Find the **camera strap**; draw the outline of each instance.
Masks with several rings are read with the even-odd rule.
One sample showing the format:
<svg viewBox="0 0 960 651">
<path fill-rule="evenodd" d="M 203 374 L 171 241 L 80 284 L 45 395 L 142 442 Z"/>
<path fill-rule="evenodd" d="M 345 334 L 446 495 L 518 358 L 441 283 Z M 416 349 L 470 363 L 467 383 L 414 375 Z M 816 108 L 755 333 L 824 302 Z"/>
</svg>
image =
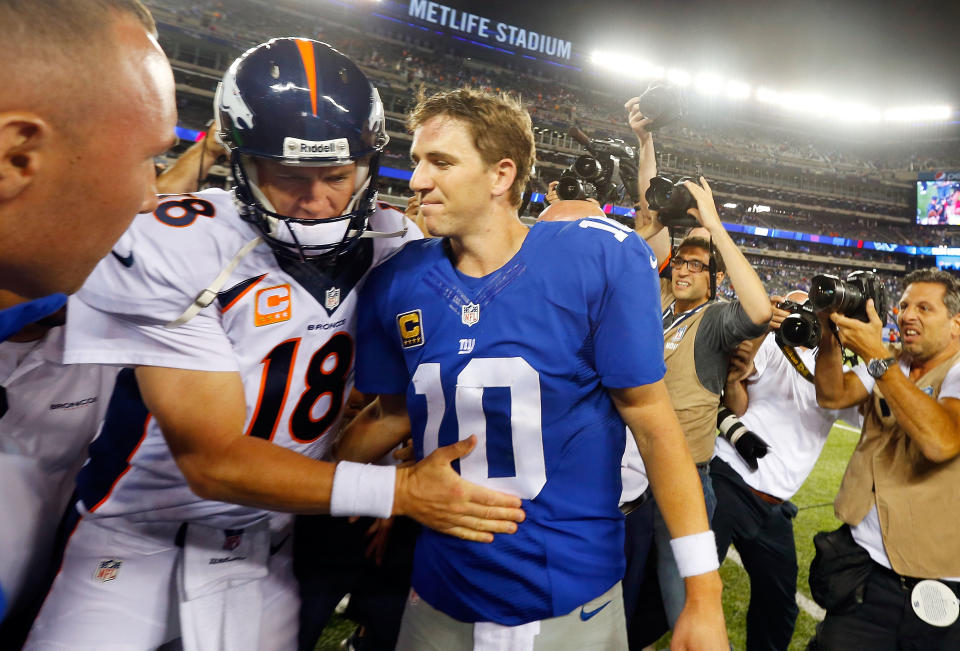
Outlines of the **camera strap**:
<svg viewBox="0 0 960 651">
<path fill-rule="evenodd" d="M 812 384 L 814 381 L 814 375 L 807 367 L 797 352 L 794 347 L 788 346 L 782 343 L 778 337 L 774 337 L 776 342 L 786 358 L 797 372 L 806 380 Z"/>
</svg>

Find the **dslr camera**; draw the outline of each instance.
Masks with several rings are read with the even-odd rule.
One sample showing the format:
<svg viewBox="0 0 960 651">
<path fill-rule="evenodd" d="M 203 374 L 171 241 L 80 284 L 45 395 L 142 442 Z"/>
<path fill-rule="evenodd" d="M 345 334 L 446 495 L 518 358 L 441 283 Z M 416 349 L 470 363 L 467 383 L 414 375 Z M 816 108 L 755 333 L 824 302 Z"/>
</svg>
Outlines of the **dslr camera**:
<svg viewBox="0 0 960 651">
<path fill-rule="evenodd" d="M 784 346 L 814 348 L 818 346 L 821 338 L 821 326 L 810 300 L 809 299 L 802 304 L 787 300 L 779 303 L 777 307 L 791 313 L 783 321 L 776 333 L 775 338 L 778 344 Z"/>
<path fill-rule="evenodd" d="M 556 190 L 559 200 L 571 200 L 596 199 L 601 205 L 616 199 L 617 184 L 616 177 L 623 177 L 622 167 L 632 168 L 635 185 L 636 165 L 621 165 L 629 160 L 632 164 L 636 156 L 635 149 L 619 139 L 589 139 L 585 137 L 577 138 L 589 153 L 579 156 L 570 167 L 562 171 Z"/>
<path fill-rule="evenodd" d="M 851 273 L 843 280 L 836 276 L 824 274 L 814 276 L 811 280 L 811 288 L 809 292 L 809 300 L 815 312 L 838 312 L 850 318 L 855 318 L 864 322 L 870 322 L 866 310 L 867 299 L 873 299 L 876 311 L 882 320 L 886 319 L 889 301 L 885 287 L 877 274 L 870 271 L 856 271 Z"/>
<path fill-rule="evenodd" d="M 646 130 L 650 132 L 655 131 L 667 125 L 682 119 L 685 113 L 685 105 L 683 96 L 679 87 L 665 84 L 655 84 L 648 87 L 644 93 L 640 95 L 637 107 L 644 117 L 652 119 L 650 123 L 646 126 Z"/>
<path fill-rule="evenodd" d="M 823 333 L 816 312 L 839 312 L 845 316 L 867 322 L 866 301 L 873 298 L 876 310 L 882 320 L 886 319 L 888 300 L 886 289 L 878 276 L 871 271 L 856 271 L 849 274 L 845 281 L 834 275 L 822 274 L 812 277 L 808 300 L 802 304 L 791 301 L 783 301 L 777 306 L 792 313 L 783 320 L 775 336 L 778 343 L 793 347 L 799 346 L 810 348 L 818 346 Z"/>
<path fill-rule="evenodd" d="M 687 181 L 698 182 L 690 177 L 682 177 L 675 182 L 665 176 L 657 176 L 651 180 L 645 196 L 650 209 L 657 211 L 660 223 L 668 227 L 690 227 L 698 225 L 696 219 L 691 215 L 687 213 L 687 209 L 696 207 L 696 200 L 683 183 Z"/>
</svg>

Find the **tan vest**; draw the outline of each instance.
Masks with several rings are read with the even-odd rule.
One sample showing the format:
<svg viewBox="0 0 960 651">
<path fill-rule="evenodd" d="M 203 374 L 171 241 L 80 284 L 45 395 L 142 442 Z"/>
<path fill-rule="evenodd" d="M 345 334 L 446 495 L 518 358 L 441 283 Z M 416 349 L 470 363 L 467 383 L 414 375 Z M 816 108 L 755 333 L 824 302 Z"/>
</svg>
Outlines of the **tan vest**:
<svg viewBox="0 0 960 651">
<path fill-rule="evenodd" d="M 704 314 L 710 309 L 708 305 L 664 333 L 664 350 L 666 366 L 665 384 L 675 411 L 689 446 L 694 462 L 699 464 L 709 461 L 713 455 L 716 432 L 716 422 L 720 398 L 719 394 L 711 392 L 702 385 L 697 375 L 694 354 L 694 342 Z M 661 301 L 664 310 L 674 301 L 668 286 L 661 281 Z"/>
<path fill-rule="evenodd" d="M 851 525 L 859 524 L 876 502 L 885 550 L 894 570 L 901 575 L 923 578 L 960 577 L 960 456 L 943 463 L 930 462 L 899 425 L 888 406 L 885 417 L 881 405 L 882 394 L 878 385 L 865 405 L 865 418 L 861 437 L 847 467 L 835 504 L 836 517 Z M 959 353 L 918 379 L 915 386 L 937 399 L 946 374 L 960 359 Z"/>
</svg>

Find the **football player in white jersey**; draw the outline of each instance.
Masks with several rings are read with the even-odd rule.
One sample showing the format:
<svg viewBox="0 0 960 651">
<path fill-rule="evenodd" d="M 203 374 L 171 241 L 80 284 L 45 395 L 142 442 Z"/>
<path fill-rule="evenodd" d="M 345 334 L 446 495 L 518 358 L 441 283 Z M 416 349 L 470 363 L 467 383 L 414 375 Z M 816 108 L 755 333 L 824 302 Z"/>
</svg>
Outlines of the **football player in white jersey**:
<svg viewBox="0 0 960 651">
<path fill-rule="evenodd" d="M 472 448 L 470 441 L 447 447 L 410 469 L 323 462 L 353 380 L 356 291 L 369 270 L 419 233 L 400 213 L 378 204 L 373 186 L 379 155 L 387 141 L 379 96 L 356 65 L 326 44 L 304 39 L 274 39 L 246 52 L 227 70 L 216 99 L 223 139 L 229 148 L 236 189 L 163 197 L 154 213 L 141 215 L 71 303 L 67 337 L 68 362 L 124 365 L 105 422 L 78 480 L 80 520 L 66 548 L 63 566 L 29 638 L 27 648 L 151 649 L 180 636 L 185 649 L 294 649 L 298 598 L 290 569 L 289 516 L 270 511 L 378 516 L 406 514 L 429 526 L 470 540 L 490 541 L 497 532 L 512 533 L 523 516 L 518 499 L 463 482 L 449 464 Z"/>
</svg>

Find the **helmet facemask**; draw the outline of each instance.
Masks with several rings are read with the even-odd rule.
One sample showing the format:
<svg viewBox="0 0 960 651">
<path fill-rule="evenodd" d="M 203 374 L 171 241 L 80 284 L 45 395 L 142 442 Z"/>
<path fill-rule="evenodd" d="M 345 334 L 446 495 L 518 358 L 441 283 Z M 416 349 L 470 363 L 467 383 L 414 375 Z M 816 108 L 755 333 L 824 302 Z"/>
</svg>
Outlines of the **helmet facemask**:
<svg viewBox="0 0 960 651">
<path fill-rule="evenodd" d="M 259 187 L 257 169 L 253 158 L 234 151 L 231 157 L 231 170 L 236 181 L 235 198 L 240 214 L 245 220 L 255 225 L 261 233 L 264 240 L 280 255 L 302 261 L 327 256 L 336 256 L 348 249 L 366 232 L 368 218 L 376 209 L 377 193 L 373 181 L 377 172 L 379 155 L 374 155 L 368 160 L 358 161 L 354 191 L 344 210 L 340 215 L 322 219 L 298 218 L 277 212 L 270 200 Z"/>
</svg>

